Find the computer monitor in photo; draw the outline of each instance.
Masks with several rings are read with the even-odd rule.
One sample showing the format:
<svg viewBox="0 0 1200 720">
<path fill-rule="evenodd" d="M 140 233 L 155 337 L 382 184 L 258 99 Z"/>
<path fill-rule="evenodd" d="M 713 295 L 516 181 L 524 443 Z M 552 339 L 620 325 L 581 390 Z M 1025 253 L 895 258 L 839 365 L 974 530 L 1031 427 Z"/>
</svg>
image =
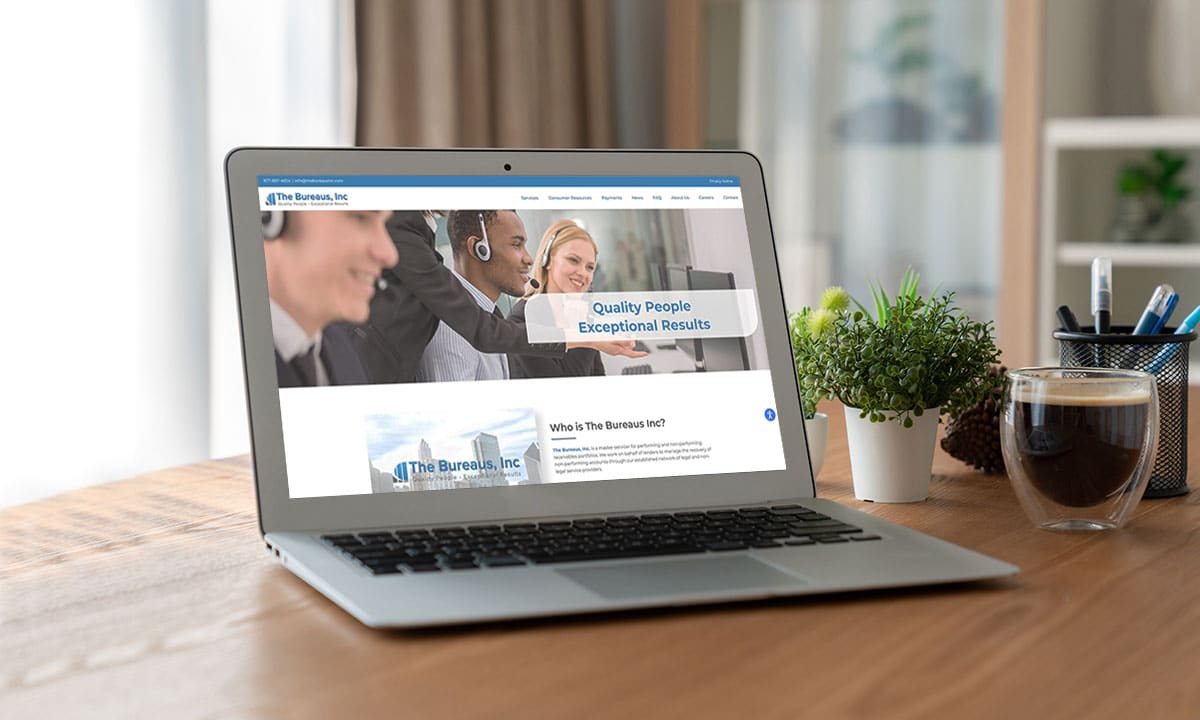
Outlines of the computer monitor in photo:
<svg viewBox="0 0 1200 720">
<path fill-rule="evenodd" d="M 718 371 L 749 370 L 750 366 L 745 338 L 737 337 L 729 338 L 707 338 L 694 340 L 697 371 Z M 686 270 L 688 289 L 693 290 L 732 290 L 736 288 L 733 273 L 691 269 Z"/>
<path fill-rule="evenodd" d="M 666 266 L 659 263 L 650 263 L 649 265 L 651 288 L 652 291 L 665 291 L 669 289 L 668 284 Z"/>
<path fill-rule="evenodd" d="M 690 291 L 689 274 L 692 270 L 691 265 L 679 265 L 669 264 L 662 267 L 666 285 L 666 290 L 678 292 Z M 698 341 L 689 339 L 676 340 L 676 346 L 697 364 L 701 361 L 697 347 Z"/>
</svg>

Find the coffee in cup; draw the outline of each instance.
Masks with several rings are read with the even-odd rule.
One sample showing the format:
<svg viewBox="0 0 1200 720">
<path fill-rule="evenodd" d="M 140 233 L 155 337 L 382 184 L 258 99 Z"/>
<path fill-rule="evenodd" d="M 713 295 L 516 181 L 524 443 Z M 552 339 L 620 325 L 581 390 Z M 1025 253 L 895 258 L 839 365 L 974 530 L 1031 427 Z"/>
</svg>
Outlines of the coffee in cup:
<svg viewBox="0 0 1200 720">
<path fill-rule="evenodd" d="M 1014 393 L 1013 401 L 1014 433 L 1020 459 L 1035 489 L 1052 501 L 1071 507 L 1091 507 L 1104 501 L 1126 485 L 1138 462 L 1151 409 L 1151 396 L 1145 392 L 1106 396 L 1090 395 L 1080 389 L 1052 391 L 1035 398 L 1029 393 Z"/>
<path fill-rule="evenodd" d="M 1010 385 L 1001 429 L 1002 447 L 1010 480 L 1028 514 L 1042 526 L 1057 529 L 1096 529 L 1121 526 L 1145 489 L 1157 440 L 1158 413 L 1156 388 L 1153 375 L 1136 371 L 1083 368 L 1028 368 L 1009 372 Z"/>
</svg>

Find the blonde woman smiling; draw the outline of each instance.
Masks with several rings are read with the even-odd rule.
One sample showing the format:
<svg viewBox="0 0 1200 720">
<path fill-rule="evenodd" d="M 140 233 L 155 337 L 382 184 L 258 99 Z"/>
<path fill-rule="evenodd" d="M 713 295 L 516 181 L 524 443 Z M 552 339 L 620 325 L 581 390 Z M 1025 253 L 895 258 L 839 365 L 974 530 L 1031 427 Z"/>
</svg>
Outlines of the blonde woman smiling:
<svg viewBox="0 0 1200 720">
<path fill-rule="evenodd" d="M 585 293 L 590 289 L 597 265 L 598 253 L 597 244 L 589 233 L 571 220 L 560 220 L 551 225 L 544 233 L 535 256 L 529 291 L 513 308 L 510 318 L 523 323 L 525 319 L 525 306 L 528 298 L 539 293 Z M 601 375 L 605 374 L 599 351 L 588 347 L 575 347 L 558 357 L 509 354 L 511 378 L 534 378 Z"/>
</svg>

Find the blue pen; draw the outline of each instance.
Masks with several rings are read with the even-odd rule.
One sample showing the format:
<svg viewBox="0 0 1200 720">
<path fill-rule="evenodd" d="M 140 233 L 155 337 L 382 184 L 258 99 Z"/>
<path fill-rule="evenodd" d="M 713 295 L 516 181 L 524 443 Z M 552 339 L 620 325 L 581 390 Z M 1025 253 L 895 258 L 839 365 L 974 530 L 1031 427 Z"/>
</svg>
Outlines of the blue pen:
<svg viewBox="0 0 1200 720">
<path fill-rule="evenodd" d="M 1151 331 L 1151 334 L 1159 334 L 1165 326 L 1170 317 L 1177 305 L 1179 298 L 1178 294 L 1173 294 L 1168 297 L 1167 305 L 1155 326 Z"/>
<path fill-rule="evenodd" d="M 1176 345 L 1170 345 L 1158 353 L 1147 368 L 1147 372 L 1153 374 L 1157 374 L 1167 363 L 1178 350 L 1180 346 Z M 1190 334 L 1200 322 L 1200 305 L 1192 311 L 1178 327 L 1174 334 Z"/>
<path fill-rule="evenodd" d="M 1175 291 L 1170 285 L 1162 284 L 1155 289 L 1141 317 L 1133 330 L 1133 334 L 1150 334 L 1155 332 L 1155 328 L 1160 327 L 1165 321 L 1171 296 L 1176 295 Z"/>
</svg>

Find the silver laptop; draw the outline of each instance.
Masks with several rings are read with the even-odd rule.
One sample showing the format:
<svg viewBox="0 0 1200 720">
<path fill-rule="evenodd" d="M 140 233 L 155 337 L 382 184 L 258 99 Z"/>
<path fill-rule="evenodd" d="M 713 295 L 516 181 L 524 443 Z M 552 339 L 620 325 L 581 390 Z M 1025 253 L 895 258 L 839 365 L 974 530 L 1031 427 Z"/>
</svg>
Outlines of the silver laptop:
<svg viewBox="0 0 1200 720">
<path fill-rule="evenodd" d="M 740 152 L 437 150 L 241 148 L 227 155 L 226 170 L 260 522 L 267 546 L 283 565 L 368 626 L 410 627 L 979 580 L 1011 575 L 1016 567 L 815 497 L 761 168 L 754 156 Z"/>
</svg>

